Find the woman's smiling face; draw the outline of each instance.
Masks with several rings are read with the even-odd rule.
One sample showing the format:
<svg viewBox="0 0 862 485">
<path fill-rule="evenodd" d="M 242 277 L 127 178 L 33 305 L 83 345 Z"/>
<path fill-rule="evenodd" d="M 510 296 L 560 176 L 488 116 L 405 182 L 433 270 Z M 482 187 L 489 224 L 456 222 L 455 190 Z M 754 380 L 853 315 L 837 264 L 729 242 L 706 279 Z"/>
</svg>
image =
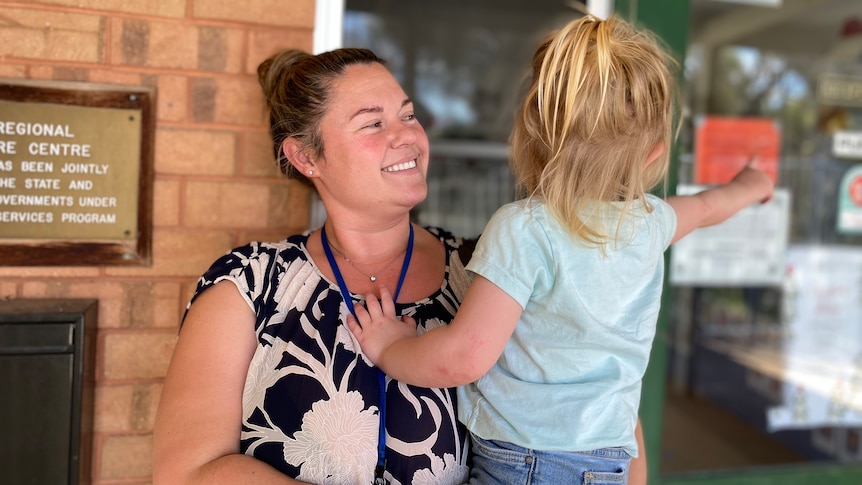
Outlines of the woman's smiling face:
<svg viewBox="0 0 862 485">
<path fill-rule="evenodd" d="M 421 202 L 427 195 L 426 177 L 428 162 L 429 143 L 425 132 L 414 114 L 413 103 L 384 65 L 376 64 L 353 64 L 333 83 L 327 104 L 328 110 L 321 120 L 320 131 L 323 144 L 323 154 L 318 160 L 318 191 L 332 203 L 337 203 L 353 209 L 382 209 L 381 204 L 409 209 Z"/>
</svg>

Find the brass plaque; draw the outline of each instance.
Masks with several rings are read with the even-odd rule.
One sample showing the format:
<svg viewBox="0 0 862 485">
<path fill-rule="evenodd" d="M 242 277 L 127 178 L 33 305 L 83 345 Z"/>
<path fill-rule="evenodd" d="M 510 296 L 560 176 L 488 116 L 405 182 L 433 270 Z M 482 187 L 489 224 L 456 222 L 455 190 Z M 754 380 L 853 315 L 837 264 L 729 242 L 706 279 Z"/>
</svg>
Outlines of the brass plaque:
<svg viewBox="0 0 862 485">
<path fill-rule="evenodd" d="M 36 80 L 0 79 L 0 266 L 95 265 L 149 265 L 152 261 L 152 196 L 156 93 L 153 87 Z"/>
<path fill-rule="evenodd" d="M 141 112 L 134 110 L 77 106 L 43 103 L 29 103 L 0 100 L 0 234 L 3 238 L 88 240 L 136 238 L 137 230 L 140 164 Z"/>
</svg>

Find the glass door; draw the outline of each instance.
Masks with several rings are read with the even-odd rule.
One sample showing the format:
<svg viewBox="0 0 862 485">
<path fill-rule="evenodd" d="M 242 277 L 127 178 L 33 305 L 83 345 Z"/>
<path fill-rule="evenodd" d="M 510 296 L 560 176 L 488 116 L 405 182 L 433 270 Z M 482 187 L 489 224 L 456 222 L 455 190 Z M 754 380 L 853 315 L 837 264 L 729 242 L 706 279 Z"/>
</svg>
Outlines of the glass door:
<svg viewBox="0 0 862 485">
<path fill-rule="evenodd" d="M 684 13 L 670 0 L 617 1 L 618 10 L 647 24 L 673 45 L 684 46 L 683 79 L 685 107 L 672 180 L 673 190 L 682 193 L 726 181 L 751 158 L 777 181 L 776 197 L 767 204 L 749 208 L 715 230 L 701 230 L 672 248 L 669 259 L 665 310 L 645 385 L 642 417 L 648 442 L 651 483 L 759 484 L 862 483 L 862 4 L 856 0 L 690 0 Z M 688 26 L 688 32 L 679 32 L 679 22 Z"/>
</svg>

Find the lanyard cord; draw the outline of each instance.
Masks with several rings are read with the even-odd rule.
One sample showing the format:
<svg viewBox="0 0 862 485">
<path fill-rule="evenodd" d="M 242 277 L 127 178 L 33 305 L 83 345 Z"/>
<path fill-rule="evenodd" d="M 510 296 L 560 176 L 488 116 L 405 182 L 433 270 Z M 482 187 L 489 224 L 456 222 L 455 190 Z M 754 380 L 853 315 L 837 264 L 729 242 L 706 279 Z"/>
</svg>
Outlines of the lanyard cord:
<svg viewBox="0 0 862 485">
<path fill-rule="evenodd" d="M 386 466 L 385 449 L 386 434 L 385 427 L 386 392 L 385 375 L 378 367 L 378 377 L 380 398 L 379 409 L 378 459 L 375 471 L 375 483 L 384 482 L 383 475 Z M 356 317 L 351 296 L 331 250 L 325 230 L 325 225 L 321 229 L 321 243 L 340 290 L 342 297 L 350 312 Z M 408 243 L 393 301 L 396 302 L 406 276 L 412 255 L 414 239 L 414 230 L 411 222 Z"/>
</svg>

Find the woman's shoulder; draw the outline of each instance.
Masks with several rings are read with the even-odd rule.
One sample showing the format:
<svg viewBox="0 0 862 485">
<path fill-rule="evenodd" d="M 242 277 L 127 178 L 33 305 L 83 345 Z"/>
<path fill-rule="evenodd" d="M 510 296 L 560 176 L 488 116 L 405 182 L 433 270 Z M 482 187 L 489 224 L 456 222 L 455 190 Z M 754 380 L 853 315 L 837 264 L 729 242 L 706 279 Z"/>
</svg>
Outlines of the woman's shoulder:
<svg viewBox="0 0 862 485">
<path fill-rule="evenodd" d="M 447 267 L 452 265 L 451 255 L 456 252 L 460 261 L 465 262 L 470 259 L 477 243 L 478 237 L 470 238 L 465 238 L 461 236 L 457 236 L 448 230 L 434 226 L 422 226 L 429 232 L 440 240 L 446 249 L 447 255 Z"/>
<path fill-rule="evenodd" d="M 258 241 L 253 241 L 243 245 L 235 247 L 214 261 L 203 277 L 207 280 L 214 280 L 220 276 L 235 275 L 247 270 L 256 271 L 260 268 L 289 262 L 301 258 L 306 259 L 304 250 L 308 237 L 308 232 L 291 236 L 279 241 L 272 242 Z"/>
</svg>

